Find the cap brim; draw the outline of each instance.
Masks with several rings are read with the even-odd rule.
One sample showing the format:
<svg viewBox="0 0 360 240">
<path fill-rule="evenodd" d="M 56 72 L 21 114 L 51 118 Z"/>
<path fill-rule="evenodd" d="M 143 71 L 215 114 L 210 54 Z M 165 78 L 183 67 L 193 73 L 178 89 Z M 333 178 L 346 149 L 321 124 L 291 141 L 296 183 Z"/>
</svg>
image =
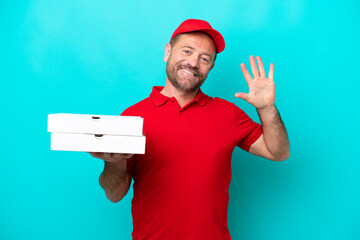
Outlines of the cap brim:
<svg viewBox="0 0 360 240">
<path fill-rule="evenodd" d="M 223 51 L 225 47 L 225 41 L 222 35 L 217 30 L 213 29 L 200 29 L 196 31 L 201 31 L 207 33 L 214 41 L 217 49 L 217 53 L 219 53 Z"/>
</svg>

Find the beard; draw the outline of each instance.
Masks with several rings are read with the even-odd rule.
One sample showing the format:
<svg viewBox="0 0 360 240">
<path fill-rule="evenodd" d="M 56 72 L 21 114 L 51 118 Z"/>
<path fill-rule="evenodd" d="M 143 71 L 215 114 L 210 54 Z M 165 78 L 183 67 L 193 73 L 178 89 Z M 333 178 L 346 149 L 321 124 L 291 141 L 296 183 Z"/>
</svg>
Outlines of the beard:
<svg viewBox="0 0 360 240">
<path fill-rule="evenodd" d="M 166 66 L 166 73 L 169 80 L 174 87 L 181 92 L 185 93 L 189 93 L 197 91 L 201 86 L 204 82 L 206 78 L 199 70 L 197 67 L 193 67 L 188 64 L 171 64 L 169 60 Z M 182 71 L 180 70 L 183 69 L 189 70 L 195 74 L 194 76 L 189 78 L 180 76 L 178 75 L 178 71 Z"/>
</svg>

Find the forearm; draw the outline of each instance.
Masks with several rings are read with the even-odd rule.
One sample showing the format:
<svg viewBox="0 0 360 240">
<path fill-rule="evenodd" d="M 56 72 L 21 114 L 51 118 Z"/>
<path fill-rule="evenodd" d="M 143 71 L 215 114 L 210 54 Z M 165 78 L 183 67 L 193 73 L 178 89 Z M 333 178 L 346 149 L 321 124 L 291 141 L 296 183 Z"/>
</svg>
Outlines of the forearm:
<svg viewBox="0 0 360 240">
<path fill-rule="evenodd" d="M 104 169 L 102 173 L 99 178 L 99 182 L 102 187 L 105 191 L 106 195 L 111 202 L 117 202 L 121 200 L 125 196 L 129 189 L 131 182 L 131 178 L 127 172 L 127 165 L 126 160 L 119 163 L 115 163 L 105 162 Z"/>
<path fill-rule="evenodd" d="M 263 134 L 264 140 L 268 150 L 275 159 L 280 160 L 284 160 L 290 157 L 290 149 L 288 137 L 287 132 L 285 126 L 275 105 L 271 106 L 262 108 L 257 110 L 263 129 Z"/>
</svg>

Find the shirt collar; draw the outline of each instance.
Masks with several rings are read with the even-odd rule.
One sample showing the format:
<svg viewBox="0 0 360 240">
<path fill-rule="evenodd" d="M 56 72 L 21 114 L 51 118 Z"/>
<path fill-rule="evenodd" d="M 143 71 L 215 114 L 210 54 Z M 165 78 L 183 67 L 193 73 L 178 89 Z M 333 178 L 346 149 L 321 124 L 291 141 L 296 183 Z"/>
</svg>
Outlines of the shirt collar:
<svg viewBox="0 0 360 240">
<path fill-rule="evenodd" d="M 167 102 L 170 98 L 160 93 L 164 87 L 160 86 L 154 86 L 152 91 L 150 95 L 150 98 L 154 104 L 158 107 L 162 105 Z M 206 95 L 199 89 L 199 90 L 195 98 L 192 102 L 196 102 L 199 106 L 205 106 L 206 104 L 211 98 Z"/>
</svg>

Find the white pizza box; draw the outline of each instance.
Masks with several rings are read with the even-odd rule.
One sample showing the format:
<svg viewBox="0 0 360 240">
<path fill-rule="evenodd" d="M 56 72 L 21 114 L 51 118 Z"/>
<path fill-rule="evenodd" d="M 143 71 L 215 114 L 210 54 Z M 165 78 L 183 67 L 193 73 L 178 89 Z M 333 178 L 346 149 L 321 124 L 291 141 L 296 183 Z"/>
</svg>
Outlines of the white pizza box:
<svg viewBox="0 0 360 240">
<path fill-rule="evenodd" d="M 143 118 L 135 116 L 121 116 L 101 115 L 79 114 L 58 113 L 56 114 L 48 114 L 48 132 L 76 133 L 106 134 L 118 135 L 135 136 L 143 136 Z"/>
<path fill-rule="evenodd" d="M 70 133 L 51 133 L 51 150 L 72 151 L 95 152 L 123 153 L 136 154 L 145 154 L 145 144 L 146 136 L 131 136 L 109 135 L 92 134 Z"/>
</svg>

